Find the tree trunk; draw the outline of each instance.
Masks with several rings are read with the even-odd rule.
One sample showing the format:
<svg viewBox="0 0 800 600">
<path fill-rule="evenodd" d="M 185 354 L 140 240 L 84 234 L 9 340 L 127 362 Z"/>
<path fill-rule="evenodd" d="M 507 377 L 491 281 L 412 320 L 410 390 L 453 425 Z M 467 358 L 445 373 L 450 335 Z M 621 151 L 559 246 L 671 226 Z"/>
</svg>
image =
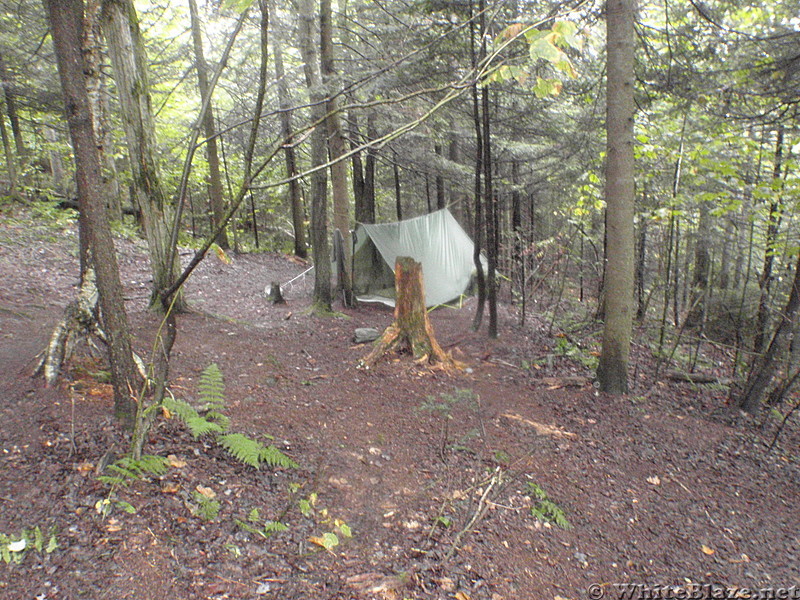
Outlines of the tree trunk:
<svg viewBox="0 0 800 600">
<path fill-rule="evenodd" d="M 694 265 L 691 288 L 691 296 L 688 304 L 689 308 L 685 321 L 686 327 L 696 327 L 701 324 L 705 310 L 705 305 L 708 289 L 711 265 L 711 257 L 710 253 L 711 243 L 711 233 L 712 225 L 710 221 L 710 204 L 706 201 L 701 201 L 699 208 L 699 215 L 697 229 L 695 237 L 694 260 Z"/>
<path fill-rule="evenodd" d="M 315 0 L 299 0 L 299 42 L 311 104 L 311 118 L 313 125 L 311 136 L 311 166 L 313 170 L 311 177 L 311 193 L 312 197 L 311 224 L 313 259 L 315 270 L 314 301 L 315 310 L 325 312 L 331 310 L 331 269 L 327 214 L 327 177 L 324 167 L 327 156 L 325 122 L 325 98 L 323 92 L 316 45 Z"/>
<path fill-rule="evenodd" d="M 395 161 L 393 164 L 393 171 L 395 194 L 395 200 L 396 218 L 398 221 L 402 220 L 402 216 L 403 212 L 402 210 L 401 193 L 401 187 L 399 171 L 399 167 L 396 161 L 396 155 L 395 157 Z"/>
<path fill-rule="evenodd" d="M 476 313 L 471 327 L 473 331 L 478 331 L 482 321 L 486 297 L 486 289 L 485 276 L 481 259 L 481 252 L 483 233 L 482 195 L 483 191 L 482 178 L 484 155 L 484 146 L 477 81 L 472 84 L 472 99 L 473 117 L 476 139 L 476 145 L 474 191 L 474 223 L 473 238 L 474 246 L 473 259 L 476 271 L 477 297 Z M 470 39 L 471 61 L 474 70 L 483 59 L 483 55 L 478 57 L 475 46 L 475 28 L 473 16 L 473 0 L 470 0 Z M 479 10 L 481 17 L 480 35 L 483 36 L 485 23 L 484 16 L 484 0 L 479 1 Z M 481 49 L 485 48 L 481 44 Z"/>
<path fill-rule="evenodd" d="M 760 296 L 756 319 L 756 331 L 753 348 L 754 354 L 760 354 L 764 349 L 768 340 L 770 309 L 769 304 L 772 285 L 775 248 L 781 221 L 781 214 L 783 210 L 781 195 L 778 191 L 769 207 L 769 212 L 767 216 L 767 225 L 764 260 L 762 271 L 759 280 Z M 773 182 L 777 189 L 780 189 L 783 157 L 783 147 L 784 131 L 783 126 L 779 126 L 776 138 L 773 173 Z"/>
<path fill-rule="evenodd" d="M 212 230 L 216 230 L 224 218 L 225 212 L 222 181 L 216 135 L 216 129 L 212 105 L 210 103 L 203 117 L 203 126 L 206 139 L 205 146 L 209 172 L 209 193 Z M 199 92 L 203 100 L 209 95 L 208 70 L 204 55 L 201 26 L 196 0 L 189 0 L 191 27 Z M 223 228 L 215 241 L 222 249 L 229 249 L 229 244 L 226 232 Z"/>
<path fill-rule="evenodd" d="M 764 397 L 771 385 L 779 365 L 779 356 L 784 349 L 794 326 L 800 306 L 800 255 L 798 255 L 793 282 L 789 298 L 781 314 L 781 319 L 764 354 L 758 357 L 749 377 L 739 404 L 742 409 L 751 414 L 755 414 L 761 406 Z"/>
<path fill-rule="evenodd" d="M 113 221 L 121 221 L 123 216 L 121 192 L 114 156 L 114 146 L 111 130 L 108 124 L 108 113 L 107 90 L 104 84 L 101 22 L 101 0 L 88 0 L 86 4 L 84 38 L 84 51 L 87 68 L 87 85 L 98 153 L 102 169 L 102 183 L 109 218 Z M 53 169 L 53 177 L 56 178 L 56 169 Z"/>
<path fill-rule="evenodd" d="M 498 202 L 493 183 L 493 164 L 491 148 L 490 107 L 489 101 L 490 88 L 488 84 L 482 88 L 482 117 L 484 158 L 483 162 L 484 170 L 484 182 L 486 210 L 486 231 L 487 263 L 488 271 L 486 279 L 486 292 L 489 310 L 489 320 L 487 332 L 488 337 L 493 339 L 498 337 L 497 292 L 497 280 L 496 275 L 498 262 L 499 244 L 499 217 Z M 485 48 L 481 53 L 485 55 Z"/>
<path fill-rule="evenodd" d="M 14 155 L 5 122 L 5 116 L 2 111 L 5 107 L 4 95 L 0 95 L 0 138 L 2 141 L 4 153 L 6 160 L 6 167 L 9 180 L 9 188 L 8 193 L 13 198 L 18 198 L 17 187 L 18 183 L 17 180 L 16 159 Z"/>
<path fill-rule="evenodd" d="M 635 0 L 608 0 L 606 5 L 607 19 L 607 119 L 606 211 L 607 245 L 605 289 L 605 318 L 602 347 L 597 373 L 601 391 L 613 394 L 623 394 L 628 392 L 628 367 L 633 317 L 634 275 L 634 157 L 633 130 L 635 110 L 634 95 L 634 18 Z"/>
<path fill-rule="evenodd" d="M 24 161 L 27 156 L 27 149 L 25 145 L 20 125 L 16 102 L 16 87 L 11 74 L 6 67 L 2 53 L 0 53 L 0 82 L 5 92 L 6 104 L 6 110 L 9 120 L 15 144 L 17 156 L 20 161 Z"/>
<path fill-rule="evenodd" d="M 370 353 L 361 363 L 362 368 L 370 368 L 387 352 L 394 349 L 407 350 L 411 352 L 415 359 L 424 360 L 431 364 L 440 363 L 446 367 L 455 366 L 452 358 L 446 354 L 436 340 L 426 307 L 422 265 L 409 257 L 398 257 L 395 266 L 395 278 L 396 300 L 393 324 L 387 328 Z"/>
<path fill-rule="evenodd" d="M 100 163 L 97 153 L 86 86 L 84 61 L 81 50 L 83 19 L 83 0 L 46 0 L 60 78 L 65 101 L 69 128 L 75 157 L 80 212 L 86 216 L 82 222 L 96 271 L 103 325 L 108 337 L 108 347 L 115 401 L 115 413 L 127 426 L 132 426 L 136 407 L 130 390 L 138 391 L 141 383 L 133 358 L 129 329 L 113 240 L 106 216 L 100 183 L 101 177 Z"/>
<path fill-rule="evenodd" d="M 438 211 L 446 207 L 444 179 L 441 173 L 441 164 L 437 164 L 436 169 L 435 183 L 436 191 L 436 205 Z M 441 159 L 443 156 L 443 148 L 441 144 L 437 143 L 434 147 L 435 154 Z"/>
<path fill-rule="evenodd" d="M 129 154 L 132 179 L 132 190 L 135 206 L 141 211 L 144 229 L 148 244 L 153 281 L 153 292 L 150 305 L 160 310 L 162 304 L 158 299 L 161 292 L 170 289 L 181 273 L 179 262 L 172 259 L 173 254 L 170 239 L 173 211 L 166 198 L 158 170 L 155 131 L 147 72 L 147 60 L 136 13 L 131 0 L 104 0 L 103 7 L 104 31 L 106 36 L 118 94 Z M 178 296 L 174 304 L 175 311 L 185 309 L 181 290 L 176 290 Z"/>
<path fill-rule="evenodd" d="M 333 205 L 333 220 L 334 228 L 339 230 L 343 236 L 344 270 L 339 282 L 345 306 L 352 307 L 355 302 L 352 290 L 351 278 L 352 238 L 350 231 L 350 200 L 347 181 L 347 165 L 343 157 L 347 154 L 346 142 L 342 130 L 338 98 L 336 96 L 336 73 L 333 50 L 332 19 L 332 11 L 331 0 L 320 0 L 320 58 L 322 81 L 325 91 L 326 126 L 328 135 L 328 146 L 331 163 L 330 169 Z"/>
<path fill-rule="evenodd" d="M 374 148 L 370 146 L 366 152 L 364 175 L 364 198 L 369 219 L 368 223 L 376 223 L 376 198 L 375 183 L 377 163 L 376 152 Z M 368 114 L 367 119 L 367 140 L 371 141 L 377 138 L 377 134 L 375 122 L 376 118 L 374 111 Z"/>
<path fill-rule="evenodd" d="M 294 252 L 296 256 L 304 259 L 308 256 L 306 237 L 305 215 L 299 179 L 295 179 L 298 173 L 295 151 L 292 120 L 291 97 L 284 70 L 282 41 L 280 35 L 280 26 L 277 20 L 277 14 L 273 9 L 273 48 L 280 114 L 281 129 L 283 138 L 286 173 L 289 183 L 289 202 L 291 211 L 294 237 Z"/>
</svg>

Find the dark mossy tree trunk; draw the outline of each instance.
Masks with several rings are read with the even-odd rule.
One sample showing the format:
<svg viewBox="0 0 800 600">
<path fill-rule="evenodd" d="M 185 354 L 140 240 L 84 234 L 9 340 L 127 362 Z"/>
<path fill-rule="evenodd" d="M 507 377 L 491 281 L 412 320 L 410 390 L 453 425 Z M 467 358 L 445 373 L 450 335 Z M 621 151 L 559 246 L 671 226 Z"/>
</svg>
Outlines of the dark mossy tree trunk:
<svg viewBox="0 0 800 600">
<path fill-rule="evenodd" d="M 225 210 L 219 154 L 217 144 L 215 120 L 212 106 L 210 102 L 203 116 L 203 127 L 206 138 L 205 146 L 207 162 L 209 167 L 208 186 L 212 230 L 218 229 L 225 216 Z M 191 27 L 195 59 L 195 67 L 198 79 L 198 87 L 201 98 L 205 98 L 209 95 L 208 68 L 204 54 L 201 26 L 196 0 L 189 0 Z M 224 249 L 230 248 L 226 230 L 222 228 L 215 241 L 217 245 Z"/>
<path fill-rule="evenodd" d="M 101 168 L 96 146 L 86 85 L 84 60 L 82 52 L 83 0 L 46 0 L 49 19 L 64 98 L 70 134 L 75 157 L 77 182 L 80 211 L 86 217 L 80 222 L 87 240 L 95 270 L 103 325 L 106 332 L 114 393 L 116 416 L 131 428 L 137 411 L 133 396 L 140 389 L 141 379 L 134 361 L 127 318 L 113 240 L 106 213 L 101 186 Z"/>
<path fill-rule="evenodd" d="M 409 351 L 415 359 L 426 361 L 430 364 L 440 364 L 447 367 L 455 365 L 452 358 L 444 351 L 436 340 L 426 307 L 422 264 L 409 257 L 398 257 L 395 266 L 395 278 L 396 300 L 393 324 L 387 328 L 370 353 L 360 364 L 365 368 L 370 368 L 386 353 L 393 350 Z"/>
</svg>

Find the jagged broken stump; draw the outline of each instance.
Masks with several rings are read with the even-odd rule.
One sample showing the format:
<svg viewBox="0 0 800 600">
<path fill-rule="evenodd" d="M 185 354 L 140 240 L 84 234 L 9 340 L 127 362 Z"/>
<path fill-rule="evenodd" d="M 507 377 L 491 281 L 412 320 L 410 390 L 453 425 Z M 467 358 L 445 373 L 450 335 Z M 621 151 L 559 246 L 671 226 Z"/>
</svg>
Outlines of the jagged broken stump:
<svg viewBox="0 0 800 600">
<path fill-rule="evenodd" d="M 386 353 L 393 350 L 408 350 L 420 361 L 426 360 L 429 364 L 439 364 L 445 367 L 451 367 L 455 365 L 451 357 L 441 348 L 436 339 L 426 309 L 422 265 L 410 257 L 397 257 L 395 267 L 395 281 L 396 299 L 393 325 L 389 326 L 375 343 L 373 350 L 361 362 L 362 368 L 370 368 Z"/>
</svg>

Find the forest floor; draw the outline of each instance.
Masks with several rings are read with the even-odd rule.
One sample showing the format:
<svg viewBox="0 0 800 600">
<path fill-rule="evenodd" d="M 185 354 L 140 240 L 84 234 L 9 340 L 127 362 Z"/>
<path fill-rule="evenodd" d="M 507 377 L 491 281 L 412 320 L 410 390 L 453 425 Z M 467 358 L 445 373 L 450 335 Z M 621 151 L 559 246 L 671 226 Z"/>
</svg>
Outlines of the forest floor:
<svg viewBox="0 0 800 600">
<path fill-rule="evenodd" d="M 171 373 L 171 393 L 192 403 L 199 403 L 198 378 L 214 362 L 224 375 L 230 428 L 278 447 L 300 465 L 294 469 L 252 468 L 239 463 L 206 437 L 195 440 L 176 418 L 158 418 L 144 452 L 170 458 L 168 472 L 113 488 L 96 478 L 103 465 L 126 452 L 126 436 L 112 420 L 112 399 L 100 351 L 80 348 L 61 384 L 50 389 L 30 373 L 76 288 L 77 242 L 74 225 L 46 226 L 0 215 L 0 557 L 0 597 L 11 600 L 114 599 L 437 599 L 480 600 L 672 597 L 748 597 L 742 589 L 800 587 L 800 418 L 791 419 L 772 451 L 766 451 L 781 421 L 773 415 L 755 421 L 728 407 L 725 387 L 653 380 L 654 363 L 644 342 L 634 345 L 634 390 L 627 398 L 599 395 L 591 382 L 591 352 L 597 349 L 595 325 L 565 335 L 534 315 L 523 328 L 510 307 L 500 307 L 501 336 L 496 342 L 470 330 L 476 303 L 430 313 L 436 337 L 465 367 L 454 372 L 431 369 L 401 355 L 388 356 L 369 371 L 356 368 L 370 347 L 352 343 L 356 327 L 385 328 L 392 320 L 391 310 L 368 305 L 324 318 L 307 313 L 313 281 L 300 279 L 285 289 L 286 305 L 272 305 L 263 296 L 270 281 L 286 283 L 307 267 L 279 254 L 232 255 L 230 265 L 211 255 L 189 281 L 187 292 L 193 311 L 180 315 Z M 150 279 L 142 241 L 119 239 L 120 265 L 138 352 L 147 357 L 159 319 L 146 309 Z M 652 596 L 655 586 L 713 584 L 739 591 L 739 596 Z M 43 536 L 20 552 L 19 536 L 38 527 Z M 707 369 L 725 367 L 708 346 Z M 270 535 L 273 520 L 287 527 Z"/>
</svg>

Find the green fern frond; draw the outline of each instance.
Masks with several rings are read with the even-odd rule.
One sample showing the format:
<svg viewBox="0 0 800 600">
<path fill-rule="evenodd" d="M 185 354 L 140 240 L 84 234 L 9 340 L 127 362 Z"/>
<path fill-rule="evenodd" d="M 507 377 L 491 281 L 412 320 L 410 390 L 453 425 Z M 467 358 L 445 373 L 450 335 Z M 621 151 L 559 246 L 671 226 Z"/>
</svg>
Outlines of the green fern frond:
<svg viewBox="0 0 800 600">
<path fill-rule="evenodd" d="M 211 410 L 206 413 L 205 417 L 207 420 L 216 424 L 220 427 L 220 431 L 223 432 L 227 431 L 230 427 L 230 418 L 224 414 L 216 410 Z"/>
<path fill-rule="evenodd" d="M 262 449 L 260 456 L 261 461 L 272 467 L 291 469 L 299 468 L 299 465 L 292 459 L 273 445 L 270 445 Z"/>
<path fill-rule="evenodd" d="M 547 494 L 541 487 L 534 483 L 530 482 L 527 486 L 530 494 L 536 499 L 536 503 L 531 507 L 530 512 L 533 517 L 540 521 L 554 524 L 559 527 L 566 530 L 572 529 L 572 525 L 568 520 L 564 511 L 561 507 L 550 499 Z"/>
<path fill-rule="evenodd" d="M 286 524 L 276 521 L 267 520 L 265 523 L 263 530 L 267 535 L 283 532 L 288 530 L 289 528 Z"/>
<path fill-rule="evenodd" d="M 203 370 L 198 386 L 201 402 L 211 410 L 223 408 L 225 404 L 224 390 L 225 391 L 223 376 L 218 366 L 214 362 Z"/>
<path fill-rule="evenodd" d="M 217 436 L 217 441 L 224 449 L 241 462 L 255 468 L 259 468 L 261 461 L 261 454 L 265 449 L 263 445 L 256 441 L 240 433 L 231 433 Z"/>
<path fill-rule="evenodd" d="M 140 459 L 137 461 L 137 465 L 142 472 L 155 476 L 160 476 L 166 474 L 169 469 L 169 461 L 164 457 L 156 455 L 142 455 Z"/>
<path fill-rule="evenodd" d="M 228 417 L 217 412 L 210 413 L 204 417 L 199 414 L 197 410 L 186 401 L 173 398 L 165 398 L 163 401 L 163 406 L 188 427 L 194 438 L 198 438 L 209 433 L 221 433 L 227 430 L 229 423 Z"/>
<path fill-rule="evenodd" d="M 186 401 L 173 397 L 165 397 L 161 405 L 180 420 L 185 423 L 192 419 L 199 417 L 199 412 Z"/>
</svg>

